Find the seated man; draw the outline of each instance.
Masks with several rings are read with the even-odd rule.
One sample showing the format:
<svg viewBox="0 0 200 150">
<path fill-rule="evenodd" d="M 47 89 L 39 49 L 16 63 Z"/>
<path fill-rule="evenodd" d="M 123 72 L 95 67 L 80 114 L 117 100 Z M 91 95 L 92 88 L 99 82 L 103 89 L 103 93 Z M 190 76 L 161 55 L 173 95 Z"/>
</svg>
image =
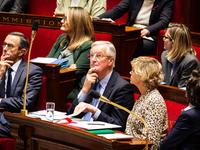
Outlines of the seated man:
<svg viewBox="0 0 200 150">
<path fill-rule="evenodd" d="M 73 102 L 69 110 L 68 114 L 74 113 L 86 106 L 87 108 L 78 117 L 92 121 L 90 120 L 102 121 L 110 123 L 120 125 L 122 128 L 119 130 L 123 131 L 125 130 L 126 122 L 128 115 L 128 113 L 121 109 L 107 103 L 105 103 L 95 99 L 88 95 L 89 89 L 95 89 L 100 92 L 100 94 L 106 97 L 111 101 L 120 105 L 130 110 L 132 109 L 134 102 L 133 89 L 131 84 L 125 80 L 113 69 L 115 65 L 116 53 L 115 47 L 110 42 L 102 41 L 93 42 L 91 51 L 89 55 L 90 63 L 90 69 L 87 74 L 87 75 L 83 77 L 82 82 L 84 82 L 83 86 L 80 92 L 77 97 Z"/>
<path fill-rule="evenodd" d="M 144 28 L 141 31 L 141 35 L 142 39 L 140 40 L 139 41 L 138 45 L 135 50 L 133 55 L 133 59 L 139 56 L 156 55 L 157 42 L 157 35 L 159 31 L 166 28 L 171 20 L 174 6 L 174 1 L 176 0 L 122 0 L 117 6 L 110 10 L 100 15 L 99 18 L 110 18 L 113 20 L 115 20 L 123 16 L 125 13 L 129 12 L 128 15 L 128 19 L 126 23 L 127 26 L 131 26 L 140 28 Z"/>
<path fill-rule="evenodd" d="M 23 58 L 24 55 L 27 51 L 29 47 L 29 43 L 27 38 L 21 33 L 17 32 L 12 32 L 7 35 L 7 36 L 3 43 L 2 42 L 3 51 L 0 62 L 0 107 L 4 108 L 5 111 L 16 112 L 20 112 L 20 111 L 23 107 L 24 91 L 23 93 L 26 79 L 27 69 L 27 63 Z M 26 97 L 26 107 L 29 111 L 34 109 L 36 105 L 37 99 L 39 95 L 40 90 L 42 83 L 42 78 L 43 74 L 41 68 L 32 64 L 30 64 L 28 84 L 27 86 Z M 10 134 L 10 124 L 5 120 L 2 112 L 0 112 L 0 138 L 13 138 Z"/>
<path fill-rule="evenodd" d="M 25 13 L 27 10 L 29 2 L 29 0 L 0 0 L 0 13 L 1 11 L 4 12 L 19 13 Z"/>
</svg>

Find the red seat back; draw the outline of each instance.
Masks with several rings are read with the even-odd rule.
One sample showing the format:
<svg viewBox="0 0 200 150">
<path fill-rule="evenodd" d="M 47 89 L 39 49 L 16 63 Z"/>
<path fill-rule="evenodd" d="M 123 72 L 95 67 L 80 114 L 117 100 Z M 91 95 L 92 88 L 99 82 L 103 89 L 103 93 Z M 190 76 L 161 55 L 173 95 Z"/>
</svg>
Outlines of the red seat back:
<svg viewBox="0 0 200 150">
<path fill-rule="evenodd" d="M 47 78 L 45 77 L 43 77 L 42 82 L 42 84 L 39 96 L 36 108 L 36 110 L 45 110 L 46 108 L 46 100 L 47 86 Z"/>
<path fill-rule="evenodd" d="M 45 16 L 53 16 L 56 6 L 56 0 L 31 0 L 29 1 L 28 14 L 44 15 Z"/>
<path fill-rule="evenodd" d="M 1 138 L 0 141 L 0 150 L 15 150 L 15 140 L 13 139 L 5 138 Z"/>
<path fill-rule="evenodd" d="M 107 11 L 118 5 L 122 0 L 107 0 Z M 124 16 L 114 21 L 117 23 L 124 23 L 125 24 L 128 18 L 128 11 L 125 15 L 124 13 Z"/>
<path fill-rule="evenodd" d="M 185 105 L 169 101 L 165 100 L 166 106 L 167 106 L 168 122 L 168 127 L 169 125 L 168 129 L 168 133 L 170 132 L 179 115 L 181 114 L 181 110 L 187 107 L 187 105 Z"/>
</svg>

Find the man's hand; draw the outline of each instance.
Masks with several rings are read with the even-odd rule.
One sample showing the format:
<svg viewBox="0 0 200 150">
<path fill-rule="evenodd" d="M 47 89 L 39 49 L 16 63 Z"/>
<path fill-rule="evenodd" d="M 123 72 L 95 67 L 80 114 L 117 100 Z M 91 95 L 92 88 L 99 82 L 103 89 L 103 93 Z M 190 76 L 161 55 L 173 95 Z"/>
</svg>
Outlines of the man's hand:
<svg viewBox="0 0 200 150">
<path fill-rule="evenodd" d="M 83 112 L 85 113 L 90 112 L 94 115 L 98 109 L 92 105 L 84 102 L 81 102 L 75 107 L 74 112 L 75 113 L 82 109 L 84 108 L 82 107 L 86 107 L 86 108 Z"/>
<path fill-rule="evenodd" d="M 142 31 L 141 29 L 141 37 L 146 36 L 148 36 L 150 34 L 148 30 L 147 29 L 143 29 Z"/>
<path fill-rule="evenodd" d="M 87 94 L 89 91 L 91 87 L 91 84 L 95 84 L 96 80 L 98 77 L 97 73 L 95 73 L 96 68 L 95 70 L 95 68 L 90 68 L 92 69 L 89 69 L 88 73 L 87 73 L 85 81 L 83 87 L 81 91 L 83 92 L 81 93 Z"/>
<path fill-rule="evenodd" d="M 11 56 L 7 55 L 6 55 L 3 53 L 1 57 L 0 64 L 0 80 L 6 71 L 6 67 L 8 67 L 6 66 L 11 67 L 11 64 L 13 64 L 13 61 L 9 60 L 5 60 Z"/>
</svg>

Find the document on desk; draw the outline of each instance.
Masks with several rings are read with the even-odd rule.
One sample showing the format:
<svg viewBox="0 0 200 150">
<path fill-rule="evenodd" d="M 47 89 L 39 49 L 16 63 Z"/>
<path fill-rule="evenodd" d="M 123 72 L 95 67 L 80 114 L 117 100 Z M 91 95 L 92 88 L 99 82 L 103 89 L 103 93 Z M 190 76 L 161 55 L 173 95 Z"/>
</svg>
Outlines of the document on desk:
<svg viewBox="0 0 200 150">
<path fill-rule="evenodd" d="M 120 140 L 127 139 L 131 139 L 135 138 L 131 135 L 129 135 L 121 133 L 113 133 L 109 134 L 96 134 L 99 136 L 106 137 L 104 138 L 111 139 L 116 139 Z"/>
<path fill-rule="evenodd" d="M 118 125 L 117 125 L 104 122 L 100 121 L 92 121 L 94 122 L 88 121 L 80 121 L 82 122 L 68 123 L 67 126 L 69 126 L 81 129 L 90 130 L 105 129 L 120 128 L 122 127 Z"/>
<path fill-rule="evenodd" d="M 27 117 L 36 118 L 40 118 L 42 120 L 48 121 L 46 117 L 46 110 L 42 110 L 38 111 L 35 111 L 27 114 Z M 54 120 L 60 120 L 58 119 L 66 118 L 67 117 L 66 112 L 54 111 Z"/>
</svg>

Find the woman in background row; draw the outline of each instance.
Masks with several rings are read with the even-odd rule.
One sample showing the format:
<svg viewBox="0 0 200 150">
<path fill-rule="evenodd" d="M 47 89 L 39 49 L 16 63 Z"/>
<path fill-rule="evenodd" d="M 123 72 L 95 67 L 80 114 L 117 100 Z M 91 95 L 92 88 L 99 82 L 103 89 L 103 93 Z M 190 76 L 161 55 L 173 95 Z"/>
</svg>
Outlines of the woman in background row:
<svg viewBox="0 0 200 150">
<path fill-rule="evenodd" d="M 167 50 L 163 52 L 161 56 L 162 65 L 164 76 L 164 82 L 168 85 L 178 87 L 185 87 L 185 83 L 189 78 L 193 70 L 196 69 L 199 64 L 199 62 L 195 55 L 196 55 L 196 51 L 192 48 L 192 44 L 190 36 L 190 32 L 188 28 L 185 25 L 176 23 L 170 23 L 168 27 L 165 35 L 163 35 L 164 45 L 164 49 Z"/>
<path fill-rule="evenodd" d="M 156 150 L 159 149 L 159 145 L 160 141 L 166 137 L 167 129 L 168 131 L 168 126 L 167 109 L 163 98 L 157 89 L 156 89 L 163 79 L 162 68 L 161 64 L 155 59 L 154 58 L 146 57 L 140 57 L 133 59 L 131 62 L 132 70 L 130 73 L 131 77 L 130 78 L 130 83 L 136 85 L 139 90 L 141 94 L 139 98 L 136 101 L 133 107 L 132 112 L 134 113 L 143 119 L 147 124 L 149 130 L 148 139 L 150 141 L 154 144 L 151 148 Z M 143 123 L 138 119 L 132 115 L 130 114 L 127 120 L 127 123 L 125 132 L 134 136 L 144 139 L 146 139 L 146 129 Z"/>
<path fill-rule="evenodd" d="M 181 115 L 178 118 L 172 129 L 167 137 L 161 142 L 160 146 L 160 150 L 169 150 L 173 149 L 180 150 L 189 150 L 187 149 L 194 150 L 199 150 L 200 148 L 200 93 L 200 69 L 193 71 L 191 77 L 188 81 L 187 85 L 187 89 L 186 89 L 189 106 L 183 110 Z"/>
<path fill-rule="evenodd" d="M 56 9 L 54 13 L 55 15 L 59 15 L 63 14 L 64 15 L 67 11 L 68 7 L 82 7 L 87 10 L 90 15 L 94 17 L 96 17 L 100 15 L 105 12 L 106 12 L 106 0 L 57 0 L 57 5 Z"/>
<path fill-rule="evenodd" d="M 87 72 L 90 67 L 90 62 L 88 58 L 88 54 L 90 54 L 91 44 L 95 41 L 95 37 L 93 25 L 89 15 L 87 11 L 80 7 L 69 7 L 67 12 L 66 14 L 61 21 L 62 25 L 60 29 L 65 33 L 60 35 L 51 50 L 47 57 L 52 58 L 64 59 L 68 59 L 69 61 L 69 68 L 76 68 L 77 70 L 75 76 L 76 74 L 76 80 L 75 82 L 73 91 L 69 94 L 67 98 L 67 102 L 72 102 L 76 97 L 79 92 L 80 87 L 81 83 L 81 79 Z"/>
</svg>

